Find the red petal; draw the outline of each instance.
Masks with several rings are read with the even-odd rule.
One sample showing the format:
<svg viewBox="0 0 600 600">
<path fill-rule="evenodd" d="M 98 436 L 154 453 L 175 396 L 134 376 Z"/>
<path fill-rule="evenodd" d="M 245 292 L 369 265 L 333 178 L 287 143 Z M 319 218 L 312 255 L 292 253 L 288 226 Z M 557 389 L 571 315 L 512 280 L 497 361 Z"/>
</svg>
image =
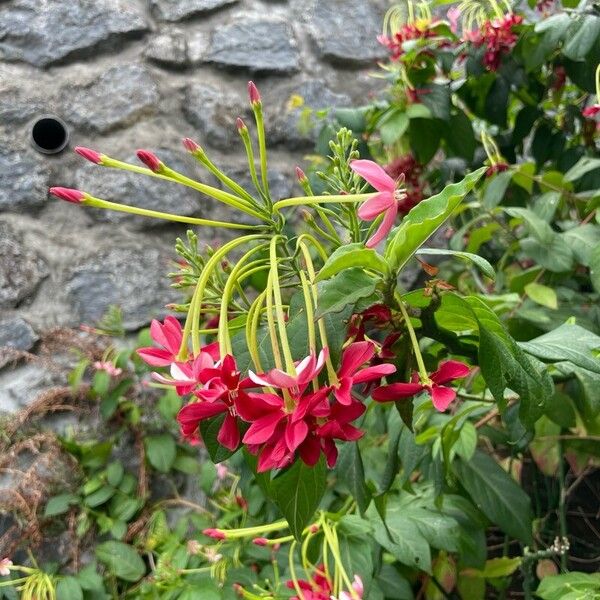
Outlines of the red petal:
<svg viewBox="0 0 600 600">
<path fill-rule="evenodd" d="M 323 442 L 323 448 L 329 468 L 333 468 L 337 462 L 338 452 L 335 444 L 332 440 L 326 439 Z"/>
<path fill-rule="evenodd" d="M 433 382 L 437 384 L 443 384 L 453 380 L 467 376 L 471 369 L 466 365 L 458 361 L 449 360 L 440 363 L 437 371 L 433 373 L 430 377 Z"/>
<path fill-rule="evenodd" d="M 434 407 L 440 412 L 444 412 L 456 397 L 456 392 L 452 389 L 447 387 L 434 385 L 431 390 L 430 393 Z"/>
<path fill-rule="evenodd" d="M 299 448 L 298 451 L 299 455 L 303 462 L 309 466 L 314 466 L 318 462 L 321 452 L 321 445 L 319 439 L 312 435 L 310 435 Z"/>
<path fill-rule="evenodd" d="M 281 411 L 276 411 L 258 419 L 252 424 L 244 436 L 243 442 L 247 444 L 261 444 L 267 442 L 272 438 L 276 428 L 279 423 L 286 415 Z"/>
<path fill-rule="evenodd" d="M 375 348 L 372 342 L 363 341 L 350 344 L 344 351 L 342 356 L 341 365 L 339 372 L 339 377 L 342 378 L 349 375 L 353 375 L 361 366 L 371 360 L 375 352 Z"/>
<path fill-rule="evenodd" d="M 171 352 L 152 347 L 147 347 L 145 348 L 141 348 L 137 350 L 137 354 L 148 364 L 152 366 L 169 366 L 173 361 L 174 357 Z"/>
<path fill-rule="evenodd" d="M 240 440 L 240 435 L 237 422 L 237 419 L 227 412 L 225 419 L 217 436 L 217 441 L 226 448 L 232 451 L 238 447 Z"/>
<path fill-rule="evenodd" d="M 396 202 L 392 193 L 388 192 L 381 192 L 365 201 L 359 208 L 357 212 L 360 219 L 366 221 L 372 221 L 378 216 L 391 208 Z"/>
<path fill-rule="evenodd" d="M 308 425 L 302 420 L 294 423 L 290 422 L 287 426 L 285 432 L 285 437 L 287 446 L 290 452 L 294 452 L 307 437 L 309 430 Z"/>
<path fill-rule="evenodd" d="M 379 402 L 392 401 L 399 400 L 405 398 L 411 397 L 425 389 L 423 385 L 416 383 L 393 383 L 386 386 L 379 387 L 373 391 L 371 395 L 373 399 Z"/>
<path fill-rule="evenodd" d="M 339 403 L 345 406 L 351 405 L 352 400 L 351 391 L 353 380 L 349 377 L 343 377 L 338 387 L 334 388 L 334 394 Z"/>
<path fill-rule="evenodd" d="M 354 384 L 357 384 L 377 379 L 379 379 L 384 376 L 396 372 L 396 366 L 389 364 L 381 364 L 365 368 L 355 375 L 353 379 Z"/>
<path fill-rule="evenodd" d="M 388 209 L 379 227 L 373 236 L 366 242 L 365 246 L 369 248 L 374 248 L 386 237 L 394 225 L 398 210 L 397 202 L 394 205 Z"/>
</svg>

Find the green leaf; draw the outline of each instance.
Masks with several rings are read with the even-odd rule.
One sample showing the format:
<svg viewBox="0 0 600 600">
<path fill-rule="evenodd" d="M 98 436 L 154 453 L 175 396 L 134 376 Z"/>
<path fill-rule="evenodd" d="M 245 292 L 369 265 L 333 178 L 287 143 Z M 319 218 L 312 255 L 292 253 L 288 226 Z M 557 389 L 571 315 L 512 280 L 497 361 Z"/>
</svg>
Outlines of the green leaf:
<svg viewBox="0 0 600 600">
<path fill-rule="evenodd" d="M 323 456 L 314 467 L 309 467 L 302 460 L 297 460 L 294 465 L 272 480 L 270 488 L 272 495 L 272 499 L 288 522 L 291 532 L 296 539 L 300 540 L 303 531 L 313 517 L 325 492 L 327 470 Z"/>
<path fill-rule="evenodd" d="M 512 172 L 507 170 L 499 173 L 494 176 L 486 182 L 483 198 L 483 203 L 486 208 L 489 209 L 495 208 L 503 199 L 510 183 L 514 176 Z"/>
<path fill-rule="evenodd" d="M 477 144 L 473 131 L 471 121 L 463 111 L 457 109 L 457 112 L 451 115 L 448 125 L 448 131 L 445 136 L 446 142 L 448 146 L 456 155 L 461 157 L 469 162 L 472 161 Z"/>
<path fill-rule="evenodd" d="M 558 309 L 558 300 L 557 295 L 554 289 L 536 282 L 532 282 L 524 286 L 524 289 L 529 298 L 538 304 L 554 310 Z"/>
<path fill-rule="evenodd" d="M 564 174 L 564 181 L 569 182 L 575 182 L 589 172 L 600 168 L 600 159 L 587 156 L 584 156 L 571 168 Z"/>
<path fill-rule="evenodd" d="M 366 484 L 365 478 L 364 467 L 359 447 L 357 443 L 350 443 L 344 445 L 340 453 L 339 459 L 336 468 L 336 472 L 341 483 L 347 487 L 355 500 L 361 514 L 364 514 L 371 500 L 371 493 Z"/>
<path fill-rule="evenodd" d="M 409 136 L 411 148 L 420 164 L 427 164 L 433 157 L 439 148 L 443 127 L 443 123 L 436 119 L 420 118 L 411 118 L 409 128 Z"/>
<path fill-rule="evenodd" d="M 68 494 L 61 494 L 50 498 L 47 503 L 44 512 L 44 517 L 51 517 L 66 513 L 69 509 L 69 505 L 76 504 L 79 500 L 76 495 L 67 493 Z"/>
<path fill-rule="evenodd" d="M 225 419 L 226 414 L 221 414 L 214 417 L 202 420 L 199 427 L 200 433 L 203 441 L 211 459 L 215 463 L 219 463 L 231 457 L 238 449 L 232 451 L 224 447 L 218 442 L 217 437 Z"/>
<path fill-rule="evenodd" d="M 600 228 L 599 226 L 588 223 L 572 228 L 561 235 L 572 249 L 575 259 L 581 264 L 588 267 L 597 248 L 600 248 Z"/>
<path fill-rule="evenodd" d="M 100 488 L 96 491 L 87 496 L 84 501 L 87 506 L 94 508 L 103 504 L 109 500 L 115 494 L 116 490 L 113 486 L 105 485 Z"/>
<path fill-rule="evenodd" d="M 496 275 L 492 265 L 485 259 L 479 255 L 467 252 L 444 249 L 428 248 L 421 248 L 414 254 L 421 255 L 436 255 L 455 256 L 471 262 L 477 266 L 483 273 L 485 275 L 491 279 L 495 279 Z"/>
<path fill-rule="evenodd" d="M 336 531 L 338 535 L 342 562 L 347 572 L 359 575 L 365 588 L 365 598 L 369 597 L 371 583 L 373 571 L 372 546 L 373 534 L 370 522 L 356 515 L 345 515 L 340 518 Z"/>
<path fill-rule="evenodd" d="M 79 582 L 75 577 L 69 576 L 61 577 L 56 587 L 56 597 L 61 600 L 83 600 L 83 592 Z"/>
<path fill-rule="evenodd" d="M 600 293 L 600 244 L 592 252 L 589 260 L 590 276 L 591 282 L 596 292 Z"/>
<path fill-rule="evenodd" d="M 527 342 L 523 342 L 519 344 L 526 352 L 546 362 L 563 361 L 568 361 L 578 366 L 600 375 L 600 362 L 592 352 L 600 348 L 600 337 L 576 324 L 565 323 L 556 329 L 548 333 Z"/>
<path fill-rule="evenodd" d="M 595 573 L 591 574 L 578 572 L 571 572 L 569 573 L 556 575 L 543 578 L 535 593 L 541 600 L 583 600 L 587 598 L 591 600 L 597 599 L 597 594 L 600 589 L 600 573 Z"/>
<path fill-rule="evenodd" d="M 516 557 L 512 558 L 506 557 L 501 557 L 487 560 L 483 569 L 479 570 L 475 569 L 469 569 L 467 573 L 469 577 L 489 579 L 493 579 L 507 577 L 513 574 L 522 564 L 522 557 Z"/>
<path fill-rule="evenodd" d="M 360 267 L 380 273 L 384 275 L 388 275 L 390 270 L 389 266 L 384 258 L 374 250 L 366 247 L 360 243 L 353 243 L 342 246 L 334 251 L 325 263 L 319 272 L 316 278 L 317 282 L 325 280 L 348 268 L 356 267 Z"/>
<path fill-rule="evenodd" d="M 600 35 L 600 18 L 592 15 L 586 15 L 579 18 L 579 22 L 575 32 L 566 43 L 563 49 L 563 53 L 566 57 L 575 61 L 579 61 L 583 60 L 592 48 Z"/>
<path fill-rule="evenodd" d="M 532 516 L 530 498 L 512 478 L 489 456 L 477 450 L 470 461 L 464 461 L 459 458 L 453 464 L 456 473 L 459 480 L 480 510 L 506 533 L 528 544 L 533 543 L 532 532 Z"/>
<path fill-rule="evenodd" d="M 145 437 L 145 441 L 146 455 L 149 462 L 156 470 L 163 473 L 167 473 L 172 467 L 176 457 L 176 442 L 170 434 L 158 434 Z"/>
<path fill-rule="evenodd" d="M 372 277 L 359 268 L 348 268 L 333 277 L 318 284 L 318 300 L 315 318 L 319 318 L 329 313 L 337 313 L 349 306 L 354 306 L 361 299 L 370 296 L 374 293 L 378 280 Z"/>
<path fill-rule="evenodd" d="M 109 484 L 115 487 L 119 485 L 123 477 L 124 473 L 124 468 L 120 462 L 114 462 L 107 466 L 106 472 L 107 480 Z"/>
<path fill-rule="evenodd" d="M 406 108 L 406 113 L 410 119 L 428 119 L 432 118 L 432 114 L 428 107 L 423 104 L 417 103 L 411 104 Z"/>
<path fill-rule="evenodd" d="M 406 113 L 402 110 L 397 109 L 385 115 L 378 125 L 383 143 L 387 145 L 392 145 L 405 133 L 409 125 L 409 119 Z"/>
<path fill-rule="evenodd" d="M 520 164 L 516 170 L 512 172 L 512 179 L 515 184 L 518 185 L 524 189 L 530 194 L 532 193 L 534 181 L 533 176 L 535 175 L 536 165 L 532 162 Z"/>
<path fill-rule="evenodd" d="M 134 548 L 127 544 L 117 541 L 108 541 L 101 544 L 96 547 L 96 556 L 115 576 L 129 582 L 135 582 L 142 578 L 146 571 L 145 564 Z"/>
<path fill-rule="evenodd" d="M 393 271 L 400 270 L 421 246 L 450 216 L 463 199 L 473 188 L 486 169 L 482 168 L 468 175 L 460 182 L 448 185 L 442 192 L 421 202 L 410 211 L 396 230 L 394 235 L 389 241 L 385 251 L 385 256 Z"/>
<path fill-rule="evenodd" d="M 451 94 L 449 85 L 444 85 L 432 83 L 423 88 L 421 98 L 421 103 L 429 109 L 433 117 L 445 121 L 449 121 L 450 117 L 450 98 Z"/>
</svg>

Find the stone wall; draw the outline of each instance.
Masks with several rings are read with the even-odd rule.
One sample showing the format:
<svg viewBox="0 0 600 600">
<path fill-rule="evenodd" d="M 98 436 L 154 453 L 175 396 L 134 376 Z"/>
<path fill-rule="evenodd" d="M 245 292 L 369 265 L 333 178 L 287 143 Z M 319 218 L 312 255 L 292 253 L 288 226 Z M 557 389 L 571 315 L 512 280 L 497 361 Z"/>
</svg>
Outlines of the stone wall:
<svg viewBox="0 0 600 600">
<path fill-rule="evenodd" d="M 218 166 L 243 178 L 245 157 L 235 129 L 235 116 L 248 116 L 246 82 L 253 77 L 262 92 L 271 149 L 271 187 L 279 197 L 289 195 L 295 186 L 294 168 L 313 147 L 315 132 L 298 129 L 302 109 L 290 108 L 289 98 L 296 93 L 312 108 L 358 104 L 379 84 L 369 76 L 382 52 L 376 41 L 385 7 L 375 0 L 0 0 L 0 345 L 33 351 L 40 332 L 48 327 L 93 324 L 112 303 L 122 305 L 127 330 L 141 328 L 170 301 L 176 299 L 164 275 L 170 270 L 173 242 L 185 229 L 156 221 L 75 206 L 47 197 L 49 185 L 81 188 L 101 198 L 183 214 L 221 219 L 229 217 L 223 207 L 187 188 L 92 165 L 70 151 L 76 145 L 88 146 L 113 157 L 134 161 L 136 148 L 154 149 L 166 163 L 189 174 L 208 179 L 181 146 L 181 138 L 188 135 L 202 144 Z M 47 112 L 58 115 L 68 124 L 71 138 L 68 148 L 56 157 L 36 153 L 29 140 L 32 119 Z M 6 372 L 0 372 L 0 410 L 15 410 L 30 398 Z M 202 229 L 200 239 L 218 243 L 226 232 Z M 32 376 L 23 372 L 22 381 L 31 384 Z"/>
</svg>

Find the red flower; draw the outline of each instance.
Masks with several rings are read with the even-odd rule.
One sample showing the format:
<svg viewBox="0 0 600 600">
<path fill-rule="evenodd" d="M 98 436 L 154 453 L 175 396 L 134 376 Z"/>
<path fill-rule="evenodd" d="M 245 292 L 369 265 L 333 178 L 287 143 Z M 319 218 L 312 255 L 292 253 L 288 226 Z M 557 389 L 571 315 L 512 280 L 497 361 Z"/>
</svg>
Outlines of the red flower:
<svg viewBox="0 0 600 600">
<path fill-rule="evenodd" d="M 411 397 L 425 390 L 431 396 L 434 407 L 441 412 L 445 411 L 456 396 L 456 391 L 442 384 L 467 376 L 470 371 L 469 366 L 457 361 L 450 360 L 440 363 L 438 370 L 431 374 L 428 383 L 418 383 L 418 374 L 414 374 L 411 383 L 394 383 L 375 389 L 372 394 L 373 399 L 380 402 L 400 400 Z"/>
<path fill-rule="evenodd" d="M 375 347 L 372 342 L 364 341 L 360 341 L 349 345 L 343 352 L 340 368 L 338 372 L 339 383 L 333 388 L 334 394 L 339 403 L 346 406 L 350 405 L 352 401 L 351 390 L 353 385 L 368 382 L 382 377 L 395 372 L 396 370 L 395 366 L 390 364 L 381 364 L 361 369 L 361 366 L 371 361 L 375 354 Z"/>
<path fill-rule="evenodd" d="M 194 395 L 198 397 L 200 401 L 191 403 L 181 409 L 177 418 L 180 424 L 182 435 L 187 439 L 196 439 L 198 435 L 198 426 L 202 420 L 213 417 L 219 414 L 225 413 L 225 418 L 217 436 L 218 442 L 227 449 L 234 450 L 239 446 L 240 440 L 236 402 L 250 402 L 248 394 L 245 390 L 250 387 L 254 387 L 253 383 L 247 378 L 240 381 L 240 375 L 235 360 L 231 355 L 227 355 L 221 362 L 214 366 L 209 366 L 199 371 L 196 379 L 205 386 L 195 391 Z"/>
<path fill-rule="evenodd" d="M 303 580 L 297 580 L 297 586 L 302 590 L 301 597 L 293 596 L 289 600 L 330 600 L 333 591 L 333 587 L 329 577 L 326 572 L 323 563 L 317 567 L 315 575 L 309 581 Z M 286 584 L 289 589 L 297 589 L 293 581 L 289 580 Z"/>
<path fill-rule="evenodd" d="M 176 361 L 176 357 L 179 351 L 182 340 L 182 328 L 180 323 L 175 317 L 167 316 L 162 324 L 157 320 L 153 320 L 151 324 L 150 331 L 151 338 L 159 348 L 151 347 L 141 348 L 137 350 L 138 355 L 148 364 L 152 366 L 167 366 Z"/>
<path fill-rule="evenodd" d="M 501 172 L 508 170 L 509 166 L 507 163 L 496 163 L 488 167 L 486 171 L 486 177 L 489 177 Z"/>
<path fill-rule="evenodd" d="M 594 104 L 583 109 L 582 111 L 582 115 L 587 118 L 594 118 L 599 112 L 600 114 L 600 104 Z"/>
<path fill-rule="evenodd" d="M 481 29 L 473 31 L 468 31 L 463 34 L 464 40 L 472 43 L 477 47 L 485 45 L 486 49 L 483 61 L 488 70 L 492 71 L 496 71 L 499 67 L 502 56 L 509 53 L 516 44 L 518 37 L 512 30 L 513 27 L 519 25 L 523 20 L 522 16 L 511 13 L 502 17 L 487 21 L 483 25 Z"/>
</svg>

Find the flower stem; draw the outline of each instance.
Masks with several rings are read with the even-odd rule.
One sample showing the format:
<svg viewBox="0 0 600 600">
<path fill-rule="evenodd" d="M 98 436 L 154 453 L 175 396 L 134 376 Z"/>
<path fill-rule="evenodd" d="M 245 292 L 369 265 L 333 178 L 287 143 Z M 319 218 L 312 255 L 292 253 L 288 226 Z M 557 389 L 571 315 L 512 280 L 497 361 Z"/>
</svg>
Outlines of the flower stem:
<svg viewBox="0 0 600 600">
<path fill-rule="evenodd" d="M 271 208 L 272 202 L 270 194 L 268 178 L 267 155 L 264 122 L 262 108 L 262 103 L 258 102 L 252 103 L 257 129 L 257 133 L 259 148 L 259 154 L 261 170 L 261 176 L 263 189 L 268 203 L 268 207 Z"/>
<path fill-rule="evenodd" d="M 294 197 L 281 200 L 277 202 L 273 205 L 273 211 L 277 212 L 286 207 L 297 205 L 307 205 L 327 203 L 353 203 L 362 202 L 374 196 L 376 193 L 370 193 L 366 194 L 342 195 L 329 195 L 306 197 Z"/>
<path fill-rule="evenodd" d="M 396 299 L 400 310 L 404 319 L 409 335 L 418 367 L 419 373 L 422 383 L 429 381 L 429 377 L 426 369 L 424 363 L 417 338 L 409 316 L 404 305 L 404 302 L 398 294 Z"/>
</svg>

